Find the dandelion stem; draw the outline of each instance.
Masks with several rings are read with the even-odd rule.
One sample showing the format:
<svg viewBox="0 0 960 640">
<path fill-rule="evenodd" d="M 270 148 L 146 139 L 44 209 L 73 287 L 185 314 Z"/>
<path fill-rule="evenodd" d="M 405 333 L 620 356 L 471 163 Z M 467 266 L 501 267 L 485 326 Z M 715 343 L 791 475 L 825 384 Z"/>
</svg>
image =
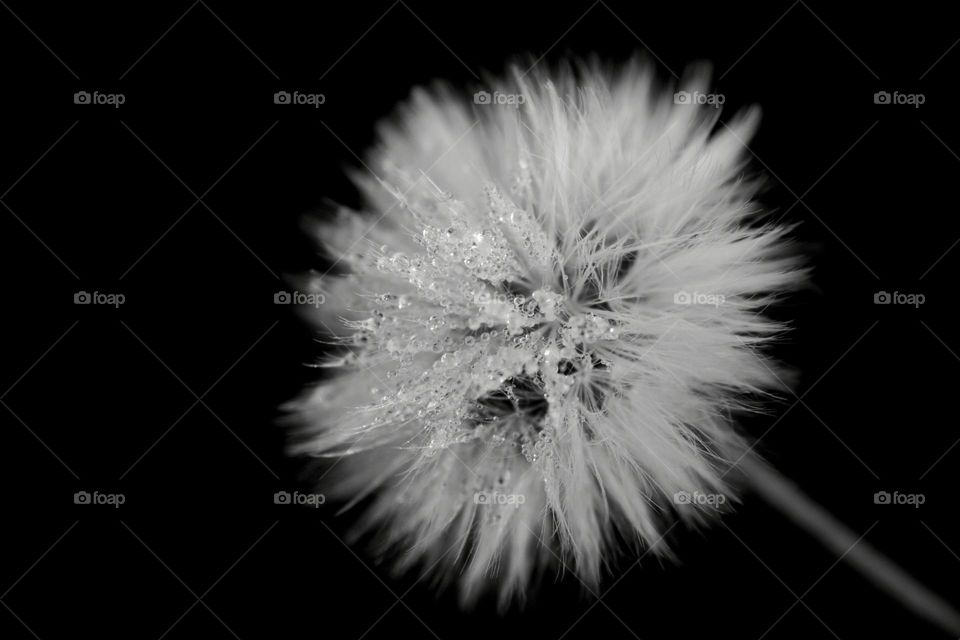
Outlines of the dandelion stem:
<svg viewBox="0 0 960 640">
<path fill-rule="evenodd" d="M 917 615 L 955 635 L 960 633 L 960 615 L 954 607 L 924 586 L 798 489 L 796 485 L 758 458 L 749 456 L 741 462 L 740 467 L 758 493 L 767 501 L 811 534 L 831 551 L 848 562 L 879 588 Z"/>
</svg>

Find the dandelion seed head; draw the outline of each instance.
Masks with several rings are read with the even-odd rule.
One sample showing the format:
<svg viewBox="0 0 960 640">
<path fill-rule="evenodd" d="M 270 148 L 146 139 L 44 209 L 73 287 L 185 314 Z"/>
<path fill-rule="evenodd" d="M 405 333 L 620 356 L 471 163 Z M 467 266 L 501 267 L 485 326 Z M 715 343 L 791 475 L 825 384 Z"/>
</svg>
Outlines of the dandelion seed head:
<svg viewBox="0 0 960 640">
<path fill-rule="evenodd" d="M 396 117 L 383 124 L 366 172 L 353 175 L 365 201 L 361 211 L 342 210 L 316 232 L 338 268 L 320 279 L 327 301 L 315 314 L 332 348 L 326 364 L 336 371 L 292 405 L 299 425 L 293 451 L 335 458 L 324 492 L 362 510 L 355 532 L 371 535 L 400 572 L 418 568 L 442 583 L 455 583 L 465 604 L 492 588 L 503 605 L 523 599 L 538 575 L 561 566 L 589 585 L 598 583 L 607 557 L 626 541 L 665 555 L 664 531 L 676 517 L 694 525 L 716 515 L 716 505 L 673 499 L 678 494 L 717 494 L 737 498 L 724 473 L 747 451 L 748 441 L 735 429 L 736 416 L 778 383 L 778 367 L 761 350 L 785 328 L 761 313 L 802 280 L 804 273 L 786 240 L 787 228 L 766 220 L 755 198 L 758 182 L 747 174 L 745 145 L 759 121 L 753 109 L 720 124 L 720 110 L 708 104 L 677 104 L 672 89 L 658 84 L 651 69 L 635 61 L 614 72 L 597 65 L 524 75 L 516 69 L 495 84 L 497 93 L 523 97 L 508 103 L 472 102 L 447 89 L 417 90 Z M 684 87 L 705 91 L 705 74 L 694 72 Z"/>
</svg>

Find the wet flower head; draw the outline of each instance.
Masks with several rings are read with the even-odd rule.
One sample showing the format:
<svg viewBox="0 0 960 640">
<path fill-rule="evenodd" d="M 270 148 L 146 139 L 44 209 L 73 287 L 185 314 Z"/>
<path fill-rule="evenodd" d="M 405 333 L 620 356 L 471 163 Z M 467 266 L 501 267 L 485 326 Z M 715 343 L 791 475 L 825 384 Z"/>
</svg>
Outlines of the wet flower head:
<svg viewBox="0 0 960 640">
<path fill-rule="evenodd" d="M 446 89 L 418 90 L 394 120 L 383 125 L 366 173 L 354 177 L 366 200 L 362 211 L 343 210 L 316 231 L 337 267 L 319 280 L 327 298 L 316 317 L 332 347 L 325 365 L 335 371 L 294 405 L 299 426 L 294 451 L 335 458 L 324 492 L 362 509 L 356 533 L 369 535 L 400 571 L 420 567 L 443 581 L 457 581 L 465 604 L 491 586 L 504 604 L 525 594 L 534 576 L 562 566 L 590 585 L 600 578 L 604 557 L 624 542 L 666 553 L 663 535 L 673 518 L 698 523 L 736 495 L 724 475 L 749 446 L 734 428 L 734 417 L 779 380 L 774 366 L 759 349 L 783 328 L 760 313 L 803 276 L 784 246 L 785 228 L 765 221 L 753 197 L 758 184 L 745 175 L 745 145 L 758 121 L 752 110 L 719 125 L 720 109 L 677 99 L 673 89 L 657 85 L 650 70 L 636 62 L 615 73 L 593 66 L 525 76 L 516 70 L 494 92 L 516 100 L 465 100 Z M 704 90 L 703 75 L 694 74 L 687 89 Z M 712 495 L 724 500 L 676 499 Z"/>
</svg>

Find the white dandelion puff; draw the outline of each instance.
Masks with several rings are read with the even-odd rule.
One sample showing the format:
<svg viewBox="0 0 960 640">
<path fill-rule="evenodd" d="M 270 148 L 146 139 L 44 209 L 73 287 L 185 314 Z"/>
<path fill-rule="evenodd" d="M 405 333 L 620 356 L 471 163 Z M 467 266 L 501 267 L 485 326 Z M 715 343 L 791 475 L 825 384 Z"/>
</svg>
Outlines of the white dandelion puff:
<svg viewBox="0 0 960 640">
<path fill-rule="evenodd" d="M 736 429 L 736 418 L 782 384 L 783 371 L 763 351 L 787 328 L 762 312 L 806 279 L 805 268 L 790 245 L 788 226 L 771 221 L 755 200 L 760 182 L 749 172 L 747 144 L 758 125 L 758 111 L 750 108 L 720 123 L 722 100 L 691 100 L 690 95 L 710 96 L 705 71 L 696 72 L 679 88 L 660 85 L 649 67 L 635 61 L 616 72 L 594 64 L 526 75 L 517 70 L 468 100 L 445 88 L 417 90 L 395 118 L 382 126 L 366 172 L 353 175 L 365 201 L 362 212 L 344 209 L 315 230 L 337 267 L 321 279 L 326 302 L 315 313 L 333 347 L 324 365 L 336 370 L 292 406 L 299 426 L 294 452 L 336 458 L 324 494 L 364 509 L 355 531 L 372 534 L 399 570 L 427 570 L 440 582 L 455 582 L 465 605 L 490 588 L 504 605 L 525 596 L 537 575 L 562 566 L 592 588 L 602 576 L 606 558 L 625 542 L 665 555 L 664 533 L 673 521 L 704 523 L 738 499 L 733 466 L 749 457 L 749 441 Z"/>
</svg>

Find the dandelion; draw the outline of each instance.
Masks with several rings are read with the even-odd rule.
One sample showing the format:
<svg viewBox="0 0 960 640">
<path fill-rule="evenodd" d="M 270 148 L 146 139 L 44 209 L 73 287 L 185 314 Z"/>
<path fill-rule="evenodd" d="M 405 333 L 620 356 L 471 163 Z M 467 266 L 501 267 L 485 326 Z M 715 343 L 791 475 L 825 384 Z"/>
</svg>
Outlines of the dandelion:
<svg viewBox="0 0 960 640">
<path fill-rule="evenodd" d="M 786 328 L 763 311 L 805 281 L 806 270 L 789 240 L 790 227 L 771 220 L 755 200 L 760 181 L 749 173 L 746 145 L 758 125 L 758 111 L 750 108 L 721 123 L 720 99 L 690 99 L 710 95 L 705 71 L 694 71 L 678 91 L 659 84 L 651 68 L 634 61 L 617 72 L 594 64 L 526 75 L 517 69 L 469 101 L 444 88 L 417 91 L 395 119 L 383 125 L 366 173 L 353 175 L 365 201 L 363 211 L 342 210 L 315 230 L 336 266 L 319 282 L 327 298 L 315 314 L 333 348 L 323 364 L 333 372 L 292 406 L 299 426 L 292 451 L 336 459 L 323 487 L 326 496 L 363 509 L 355 534 L 369 536 L 400 572 L 417 568 L 457 587 L 464 605 L 493 590 L 503 606 L 524 598 L 536 578 L 548 570 L 569 569 L 592 590 L 601 578 L 605 559 L 624 542 L 666 556 L 665 532 L 677 519 L 691 525 L 707 522 L 737 500 L 740 475 L 730 470 L 751 457 L 749 441 L 736 429 L 736 420 L 781 386 L 784 373 L 765 351 Z"/>
</svg>

